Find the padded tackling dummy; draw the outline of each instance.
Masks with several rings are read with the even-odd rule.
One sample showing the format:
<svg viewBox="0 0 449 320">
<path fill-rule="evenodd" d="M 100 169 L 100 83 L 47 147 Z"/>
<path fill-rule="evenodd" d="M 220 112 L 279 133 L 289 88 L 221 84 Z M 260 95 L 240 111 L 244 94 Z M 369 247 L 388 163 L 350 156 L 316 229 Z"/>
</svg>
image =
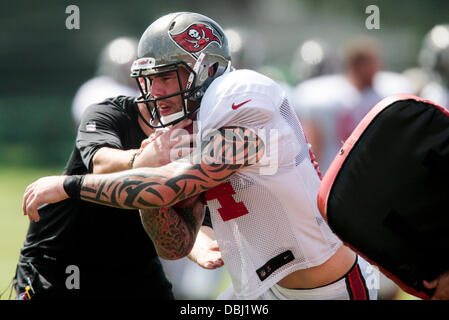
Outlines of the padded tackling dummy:
<svg viewBox="0 0 449 320">
<path fill-rule="evenodd" d="M 335 233 L 340 237 L 342 241 L 370 262 L 375 265 L 405 291 L 420 298 L 428 299 L 433 293 L 422 285 L 422 280 L 433 280 L 449 267 L 449 113 L 443 108 L 431 102 L 412 95 L 396 95 L 383 99 L 368 113 L 345 142 L 324 176 L 318 194 L 318 205 L 321 213 Z"/>
</svg>

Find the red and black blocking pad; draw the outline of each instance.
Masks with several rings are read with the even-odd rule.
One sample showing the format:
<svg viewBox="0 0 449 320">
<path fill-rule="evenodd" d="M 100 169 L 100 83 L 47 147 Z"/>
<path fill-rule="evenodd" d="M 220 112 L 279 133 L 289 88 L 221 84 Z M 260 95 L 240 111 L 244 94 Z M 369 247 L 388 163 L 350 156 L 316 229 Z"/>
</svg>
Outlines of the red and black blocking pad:
<svg viewBox="0 0 449 320">
<path fill-rule="evenodd" d="M 420 298 L 427 299 L 433 294 L 422 285 L 422 280 L 432 280 L 449 268 L 449 113 L 443 108 L 430 101 L 411 95 L 396 95 L 384 99 L 369 112 L 345 142 L 323 178 L 317 199 L 320 212 L 343 242 L 381 270 L 405 291 Z"/>
</svg>

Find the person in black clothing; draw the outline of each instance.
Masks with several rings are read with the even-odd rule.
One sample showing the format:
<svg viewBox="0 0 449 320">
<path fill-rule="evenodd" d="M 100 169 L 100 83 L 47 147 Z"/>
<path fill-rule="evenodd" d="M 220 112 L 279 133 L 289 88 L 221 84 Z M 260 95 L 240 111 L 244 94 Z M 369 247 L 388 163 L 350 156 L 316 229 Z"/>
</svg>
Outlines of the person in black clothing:
<svg viewBox="0 0 449 320">
<path fill-rule="evenodd" d="M 32 299 L 64 299 L 117 298 L 174 299 L 170 282 L 166 279 L 152 241 L 143 228 L 138 212 L 103 206 L 78 200 L 68 199 L 41 207 L 39 211 L 44 223 L 30 223 L 17 267 L 14 285 L 18 298 L 27 298 L 26 286 Z M 131 168 L 143 140 L 155 131 L 142 121 L 146 110 L 134 102 L 135 98 L 120 96 L 89 107 L 82 118 L 73 152 L 64 170 L 65 175 L 115 172 Z M 155 164 L 172 146 L 166 146 L 153 159 Z M 181 127 L 189 124 L 188 120 L 176 126 Z M 75 276 L 80 276 L 77 286 Z"/>
</svg>

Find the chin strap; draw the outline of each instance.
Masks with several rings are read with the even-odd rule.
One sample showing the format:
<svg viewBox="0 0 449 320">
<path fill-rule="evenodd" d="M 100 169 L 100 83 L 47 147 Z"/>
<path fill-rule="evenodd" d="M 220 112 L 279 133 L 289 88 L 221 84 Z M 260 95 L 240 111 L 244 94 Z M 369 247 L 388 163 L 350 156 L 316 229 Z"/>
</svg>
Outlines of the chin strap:
<svg viewBox="0 0 449 320">
<path fill-rule="evenodd" d="M 163 124 L 172 122 L 173 121 L 178 120 L 180 118 L 185 116 L 185 114 L 183 110 L 166 116 L 161 116 L 160 118 Z"/>
</svg>

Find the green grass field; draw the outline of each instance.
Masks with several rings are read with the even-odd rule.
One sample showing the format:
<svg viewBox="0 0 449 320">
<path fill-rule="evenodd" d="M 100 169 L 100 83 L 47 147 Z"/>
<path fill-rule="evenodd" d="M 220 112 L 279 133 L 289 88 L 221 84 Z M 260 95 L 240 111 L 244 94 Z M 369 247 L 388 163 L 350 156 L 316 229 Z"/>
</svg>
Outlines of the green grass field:
<svg viewBox="0 0 449 320">
<path fill-rule="evenodd" d="M 19 255 L 20 248 L 22 247 L 29 222 L 28 218 L 22 214 L 22 200 L 24 191 L 27 185 L 42 176 L 60 174 L 61 168 L 47 169 L 20 167 L 12 167 L 0 166 L 0 202 L 1 206 L 0 221 L 0 293 L 7 288 L 14 274 Z M 8 299 L 9 289 L 0 299 Z"/>
</svg>

